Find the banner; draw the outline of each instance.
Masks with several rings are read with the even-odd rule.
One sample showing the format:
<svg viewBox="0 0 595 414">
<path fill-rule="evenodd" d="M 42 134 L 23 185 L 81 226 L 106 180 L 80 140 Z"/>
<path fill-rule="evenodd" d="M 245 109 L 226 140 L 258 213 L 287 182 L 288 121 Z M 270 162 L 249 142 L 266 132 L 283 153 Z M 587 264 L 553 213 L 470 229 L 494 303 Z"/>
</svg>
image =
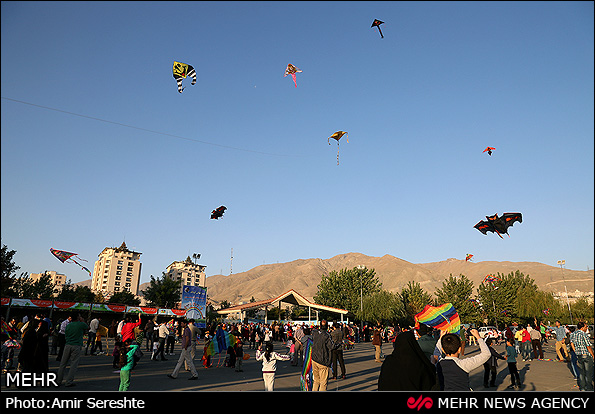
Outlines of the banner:
<svg viewBox="0 0 595 414">
<path fill-rule="evenodd" d="M 185 311 L 185 315 L 186 319 L 195 319 L 195 326 L 202 328 L 206 328 L 206 296 L 207 298 L 206 288 L 195 286 L 185 285 L 182 289 L 181 309 Z"/>
</svg>

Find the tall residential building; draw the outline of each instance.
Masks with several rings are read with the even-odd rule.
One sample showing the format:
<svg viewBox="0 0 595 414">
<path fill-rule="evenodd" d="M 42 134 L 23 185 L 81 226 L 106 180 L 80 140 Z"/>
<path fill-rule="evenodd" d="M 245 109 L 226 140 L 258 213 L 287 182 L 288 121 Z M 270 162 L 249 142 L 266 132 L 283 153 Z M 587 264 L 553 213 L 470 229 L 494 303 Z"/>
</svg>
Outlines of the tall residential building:
<svg viewBox="0 0 595 414">
<path fill-rule="evenodd" d="M 105 296 L 124 291 L 128 291 L 137 296 L 141 273 L 140 253 L 129 250 L 124 241 L 121 246 L 117 248 L 113 248 L 107 247 L 98 255 L 99 259 L 95 262 L 93 276 L 91 286 L 91 290 L 95 292 L 100 292 Z"/>
<path fill-rule="evenodd" d="M 33 273 L 29 275 L 30 280 L 34 282 L 38 280 L 46 274 L 50 276 L 50 281 L 55 284 L 59 291 L 66 282 L 66 276 L 55 271 L 46 271 L 43 273 Z"/>
<path fill-rule="evenodd" d="M 184 261 L 176 261 L 169 265 L 165 273 L 170 279 L 177 280 L 181 280 L 181 286 L 187 285 L 205 287 L 206 283 L 206 276 L 205 272 L 206 266 L 194 263 L 189 257 Z"/>
</svg>

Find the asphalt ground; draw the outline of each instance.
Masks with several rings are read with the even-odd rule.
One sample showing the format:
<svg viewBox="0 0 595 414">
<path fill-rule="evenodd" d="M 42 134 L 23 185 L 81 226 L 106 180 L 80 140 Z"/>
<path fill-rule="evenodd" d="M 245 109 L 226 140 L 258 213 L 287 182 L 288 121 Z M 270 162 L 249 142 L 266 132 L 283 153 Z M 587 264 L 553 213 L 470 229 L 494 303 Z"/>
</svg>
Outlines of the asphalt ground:
<svg viewBox="0 0 595 414">
<path fill-rule="evenodd" d="M 264 391 L 264 385 L 261 370 L 261 363 L 255 360 L 255 350 L 244 345 L 244 352 L 250 355 L 249 359 L 243 361 L 243 372 L 236 372 L 235 368 L 223 367 L 225 356 L 213 357 L 213 368 L 204 368 L 201 360 L 203 344 L 201 341 L 197 347 L 195 363 L 199 376 L 197 380 L 189 381 L 191 374 L 182 368 L 177 379 L 171 379 L 166 376 L 173 371 L 180 354 L 180 344 L 176 343 L 174 350 L 175 355 L 167 355 L 167 361 L 152 361 L 148 351 L 132 372 L 130 392 L 185 391 L 233 392 L 238 391 Z M 113 369 L 111 352 L 114 339 L 108 341 L 110 354 L 100 356 L 82 355 L 75 379 L 75 387 L 17 387 L 13 384 L 8 388 L 6 374 L 2 374 L 1 391 L 68 393 L 106 391 L 117 391 L 120 383 L 119 371 Z M 544 360 L 523 361 L 519 356 L 517 364 L 522 384 L 521 390 L 509 392 L 566 392 L 579 391 L 570 368 L 570 364 L 558 362 L 553 341 L 543 345 Z M 356 343 L 354 348 L 344 351 L 346 370 L 346 379 L 329 379 L 328 391 L 376 391 L 381 364 L 374 361 L 374 348 L 371 342 Z M 278 361 L 274 387 L 275 391 L 300 391 L 301 366 L 292 366 L 289 361 Z M 475 391 L 507 391 L 510 381 L 506 361 L 498 361 L 496 387 L 483 388 L 483 368 L 478 368 L 470 374 L 470 386 Z M 54 356 L 49 355 L 50 372 L 57 373 L 59 365 Z M 465 355 L 472 356 L 479 352 L 479 346 L 466 346 Z M 283 354 L 287 352 L 287 348 L 282 342 L 274 342 L 275 351 Z M 384 354 L 392 353 L 392 343 L 384 343 L 382 349 Z M 497 352 L 504 355 L 504 344 L 493 346 Z"/>
</svg>

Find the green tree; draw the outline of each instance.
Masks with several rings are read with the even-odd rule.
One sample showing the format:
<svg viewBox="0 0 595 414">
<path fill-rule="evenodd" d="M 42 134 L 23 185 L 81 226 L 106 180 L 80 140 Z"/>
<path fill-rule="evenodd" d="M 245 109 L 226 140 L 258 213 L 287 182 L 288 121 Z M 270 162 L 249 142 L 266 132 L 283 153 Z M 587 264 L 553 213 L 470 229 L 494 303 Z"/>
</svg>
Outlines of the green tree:
<svg viewBox="0 0 595 414">
<path fill-rule="evenodd" d="M 117 292 L 112 295 L 109 300 L 109 303 L 112 303 L 133 306 L 139 306 L 141 301 L 135 297 L 135 295 L 128 291 L 120 291 L 122 292 Z"/>
<path fill-rule="evenodd" d="M 473 299 L 473 294 L 474 286 L 471 280 L 462 274 L 457 277 L 453 277 L 451 273 L 448 279 L 443 282 L 442 287 L 436 290 L 435 295 L 437 299 L 436 304 L 441 305 L 447 303 L 452 303 L 458 314 L 462 323 L 473 323 L 477 324 L 481 322 L 481 313 L 478 307 L 469 299 Z"/>
<path fill-rule="evenodd" d="M 361 296 L 365 297 L 380 292 L 382 285 L 376 276 L 374 269 L 369 269 L 365 268 L 361 269 L 355 267 L 352 269 L 342 269 L 338 272 L 333 270 L 327 275 L 323 275 L 317 293 L 314 297 L 314 302 L 324 305 L 347 310 L 353 314 L 357 314 L 360 310 Z"/>
<path fill-rule="evenodd" d="M 145 290 L 141 291 L 145 298 L 149 306 L 163 308 L 174 308 L 177 303 L 181 301 L 181 295 L 180 291 L 181 287 L 181 281 L 176 281 L 170 278 L 163 271 L 162 278 L 156 279 L 152 274 L 149 286 Z"/>
<path fill-rule="evenodd" d="M 497 324 L 501 327 L 509 325 L 513 322 L 519 322 L 523 323 L 532 322 L 536 314 L 532 312 L 526 313 L 519 311 L 526 308 L 526 304 L 534 298 L 538 289 L 533 279 L 517 270 L 506 275 L 498 273 L 494 283 L 482 283 L 478 288 L 478 296 L 482 305 L 485 317 L 489 323 Z"/>
<path fill-rule="evenodd" d="M 56 297 L 56 300 L 71 302 L 77 302 L 88 303 L 95 302 L 95 293 L 87 286 L 77 285 L 73 285 L 70 279 L 68 279 L 59 292 Z"/>
<path fill-rule="evenodd" d="M 37 280 L 33 282 L 28 276 L 20 277 L 13 286 L 15 287 L 19 297 L 24 298 L 29 298 L 49 300 L 53 299 L 56 291 L 56 285 L 51 280 L 51 275 L 46 272 Z"/>
<path fill-rule="evenodd" d="M 8 250 L 7 245 L 2 245 L 0 255 L 0 291 L 2 297 L 18 297 L 18 288 L 17 283 L 18 279 L 16 273 L 20 268 L 13 260 L 16 250 Z M 20 277 L 24 277 L 27 273 L 23 273 Z"/>
<path fill-rule="evenodd" d="M 431 295 L 424 290 L 419 283 L 410 280 L 407 285 L 402 290 L 399 296 L 404 312 L 404 318 L 402 322 L 411 326 L 414 324 L 414 316 L 422 311 L 426 305 L 435 305 L 434 301 L 432 300 Z"/>
<path fill-rule="evenodd" d="M 358 308 L 356 315 L 359 319 L 373 322 L 382 321 L 386 321 L 401 320 L 405 318 L 405 313 L 403 305 L 398 294 L 382 289 L 379 291 L 365 297 L 363 304 L 363 315 Z"/>
</svg>

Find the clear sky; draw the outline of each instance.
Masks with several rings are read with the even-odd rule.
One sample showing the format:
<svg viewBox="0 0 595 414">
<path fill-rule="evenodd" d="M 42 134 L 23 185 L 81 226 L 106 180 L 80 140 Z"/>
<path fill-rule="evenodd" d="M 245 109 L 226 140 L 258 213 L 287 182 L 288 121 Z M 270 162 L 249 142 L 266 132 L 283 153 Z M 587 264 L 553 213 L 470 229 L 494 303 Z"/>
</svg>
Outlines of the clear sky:
<svg viewBox="0 0 595 414">
<path fill-rule="evenodd" d="M 1 2 L 1 242 L 12 250 L 21 272 L 59 271 L 75 282 L 89 278 L 76 264 L 62 264 L 49 253 L 50 247 L 75 252 L 92 267 L 102 249 L 126 243 L 129 248 L 142 253 L 142 283 L 161 275 L 169 264 L 198 252 L 209 276 L 230 271 L 230 255 L 233 248 L 233 274 L 259 265 L 355 252 L 373 256 L 389 254 L 416 264 L 474 255 L 474 261 L 534 261 L 554 265 L 564 258 L 568 269 L 585 270 L 594 268 L 594 19 L 592 2 Z M 483 235 L 472 226 L 489 215 L 521 211 L 524 219 L 509 230 L 510 236 Z M 175 60 L 195 67 L 199 81 L 179 94 L 171 70 Z M 337 143 L 326 139 L 338 129 L 349 132 L 340 142 L 340 166 L 337 162 Z M 288 62 L 298 66 L 297 89 L 290 76 L 283 77 Z M 228 208 L 222 220 L 211 220 L 209 212 L 222 204 Z M 373 19 L 381 19 L 384 38 L 371 26 Z M 482 152 L 488 146 L 496 148 L 492 156 Z"/>
</svg>

